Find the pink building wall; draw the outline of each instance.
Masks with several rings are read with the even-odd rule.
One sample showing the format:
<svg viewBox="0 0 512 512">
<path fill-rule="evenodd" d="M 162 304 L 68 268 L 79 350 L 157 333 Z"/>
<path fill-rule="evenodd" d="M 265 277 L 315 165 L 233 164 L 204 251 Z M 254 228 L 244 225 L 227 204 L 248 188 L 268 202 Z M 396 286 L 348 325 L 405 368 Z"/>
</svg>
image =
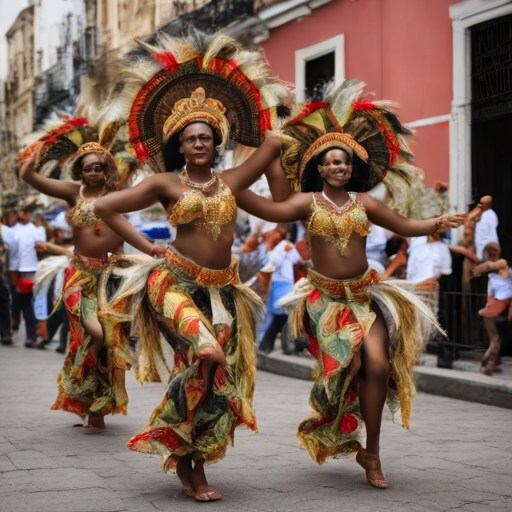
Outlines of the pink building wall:
<svg viewBox="0 0 512 512">
<path fill-rule="evenodd" d="M 328 4 L 312 11 L 312 15 L 270 30 L 269 39 L 261 43 L 275 72 L 285 80 L 295 82 L 295 51 L 315 44 L 340 34 L 345 34 L 345 73 L 347 78 L 358 78 L 367 83 L 366 91 L 375 92 L 375 99 L 390 99 L 400 104 L 399 117 L 405 123 L 450 113 L 452 94 L 452 29 L 448 8 L 454 0 L 334 0 Z M 425 184 L 432 187 L 436 180 L 449 181 L 449 134 L 447 122 L 417 128 L 417 140 L 415 144 L 416 164 L 425 171 Z"/>
</svg>

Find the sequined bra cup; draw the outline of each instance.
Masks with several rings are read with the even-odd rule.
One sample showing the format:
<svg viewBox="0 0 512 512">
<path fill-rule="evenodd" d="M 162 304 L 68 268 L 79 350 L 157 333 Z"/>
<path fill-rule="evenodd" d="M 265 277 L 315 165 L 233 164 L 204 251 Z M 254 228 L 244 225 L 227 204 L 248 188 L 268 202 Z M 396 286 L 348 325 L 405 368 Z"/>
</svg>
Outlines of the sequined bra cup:
<svg viewBox="0 0 512 512">
<path fill-rule="evenodd" d="M 168 219 L 171 225 L 176 226 L 180 224 L 186 224 L 194 222 L 197 225 L 205 229 L 212 238 L 216 241 L 220 233 L 223 226 L 235 221 L 237 213 L 237 208 L 235 199 L 229 188 L 224 183 L 217 174 L 213 174 L 212 180 L 205 184 L 198 184 L 191 182 L 185 170 L 180 175 L 182 186 L 183 195 L 175 204 L 170 213 Z M 205 191 L 217 189 L 213 195 L 209 196 L 205 195 Z"/>
<path fill-rule="evenodd" d="M 362 203 L 358 201 L 355 193 L 349 192 L 349 199 L 345 205 L 341 207 L 337 206 L 322 193 L 317 193 L 313 194 L 313 200 L 308 220 L 308 237 L 315 236 L 322 238 L 331 243 L 337 247 L 341 255 L 343 255 L 353 232 L 365 237 L 370 233 L 370 224 L 364 207 Z"/>
<path fill-rule="evenodd" d="M 66 217 L 67 222 L 73 227 L 78 228 L 88 226 L 94 226 L 99 231 L 101 228 L 102 219 L 95 215 L 93 208 L 97 197 L 90 201 L 85 200 L 83 197 L 81 188 L 80 193 L 80 200 L 76 205 L 67 212 Z"/>
</svg>

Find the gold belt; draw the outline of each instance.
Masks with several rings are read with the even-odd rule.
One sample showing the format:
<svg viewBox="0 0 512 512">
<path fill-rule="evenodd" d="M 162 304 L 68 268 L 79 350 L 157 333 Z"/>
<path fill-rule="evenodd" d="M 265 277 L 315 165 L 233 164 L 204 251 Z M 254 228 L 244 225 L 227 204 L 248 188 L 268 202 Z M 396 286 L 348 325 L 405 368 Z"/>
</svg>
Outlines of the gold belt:
<svg viewBox="0 0 512 512">
<path fill-rule="evenodd" d="M 369 268 L 363 275 L 357 278 L 346 280 L 337 280 L 326 277 L 309 268 L 307 279 L 315 288 L 326 293 L 334 298 L 363 302 L 369 299 L 370 295 L 367 290 L 371 286 L 380 282 L 380 278 L 377 272 L 373 269 Z"/>
<path fill-rule="evenodd" d="M 193 281 L 199 285 L 205 287 L 210 287 L 221 288 L 230 285 L 240 284 L 238 272 L 238 261 L 233 258 L 229 267 L 222 270 L 209 269 L 198 265 L 178 253 L 174 248 L 168 247 L 165 256 L 166 263 L 171 272 L 177 276 L 186 280 Z"/>
<path fill-rule="evenodd" d="M 111 259 L 103 260 L 101 259 L 91 258 L 79 255 L 75 253 L 72 259 L 71 264 L 72 266 L 77 267 L 88 270 L 102 270 L 106 268 L 112 261 Z"/>
</svg>

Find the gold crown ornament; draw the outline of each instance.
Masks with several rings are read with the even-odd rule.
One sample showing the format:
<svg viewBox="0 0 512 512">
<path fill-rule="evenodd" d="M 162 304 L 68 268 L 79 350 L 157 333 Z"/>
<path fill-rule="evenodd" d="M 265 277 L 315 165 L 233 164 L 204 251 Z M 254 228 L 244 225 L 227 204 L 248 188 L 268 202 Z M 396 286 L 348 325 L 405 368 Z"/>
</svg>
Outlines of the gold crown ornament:
<svg viewBox="0 0 512 512">
<path fill-rule="evenodd" d="M 170 137 L 179 132 L 192 122 L 202 122 L 207 124 L 218 133 L 222 140 L 222 146 L 227 142 L 229 133 L 229 122 L 225 115 L 226 109 L 220 101 L 215 99 L 206 97 L 205 91 L 202 87 L 198 87 L 192 94 L 190 98 L 183 99 L 176 102 L 171 114 L 165 122 L 163 127 L 164 139 L 164 143 L 168 141 Z"/>
<path fill-rule="evenodd" d="M 81 145 L 78 149 L 64 164 L 63 169 L 69 174 L 73 177 L 74 174 L 78 175 L 75 167 L 80 159 L 85 155 L 93 153 L 97 153 L 105 155 L 114 162 L 111 152 L 98 142 L 92 142 L 92 141 Z"/>
</svg>

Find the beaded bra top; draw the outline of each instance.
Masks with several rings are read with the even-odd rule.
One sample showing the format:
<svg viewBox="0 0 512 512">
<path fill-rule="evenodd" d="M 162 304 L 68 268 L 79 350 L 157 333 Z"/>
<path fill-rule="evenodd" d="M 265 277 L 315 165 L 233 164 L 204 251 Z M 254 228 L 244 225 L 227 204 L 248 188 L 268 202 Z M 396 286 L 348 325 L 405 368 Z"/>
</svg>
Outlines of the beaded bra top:
<svg viewBox="0 0 512 512">
<path fill-rule="evenodd" d="M 308 237 L 317 236 L 324 239 L 337 247 L 341 255 L 343 255 L 353 231 L 361 236 L 367 236 L 370 232 L 370 224 L 363 204 L 357 200 L 356 194 L 348 191 L 349 199 L 342 207 L 338 207 L 323 193 L 317 193 L 313 194 L 313 200 L 308 218 Z"/>
<path fill-rule="evenodd" d="M 199 226 L 204 228 L 213 239 L 217 240 L 223 226 L 232 222 L 236 219 L 237 207 L 235 199 L 228 186 L 214 172 L 212 178 L 208 183 L 202 184 L 193 183 L 188 176 L 185 168 L 180 175 L 183 194 L 173 207 L 168 218 L 171 225 L 186 224 L 194 222 Z M 217 188 L 215 193 L 209 196 L 204 193 Z"/>
<path fill-rule="evenodd" d="M 101 228 L 102 219 L 96 215 L 93 210 L 95 202 L 97 198 L 90 200 L 86 200 L 83 196 L 83 191 L 81 186 L 80 191 L 80 201 L 66 213 L 66 220 L 71 226 L 76 227 L 94 226 L 98 232 Z"/>
</svg>

